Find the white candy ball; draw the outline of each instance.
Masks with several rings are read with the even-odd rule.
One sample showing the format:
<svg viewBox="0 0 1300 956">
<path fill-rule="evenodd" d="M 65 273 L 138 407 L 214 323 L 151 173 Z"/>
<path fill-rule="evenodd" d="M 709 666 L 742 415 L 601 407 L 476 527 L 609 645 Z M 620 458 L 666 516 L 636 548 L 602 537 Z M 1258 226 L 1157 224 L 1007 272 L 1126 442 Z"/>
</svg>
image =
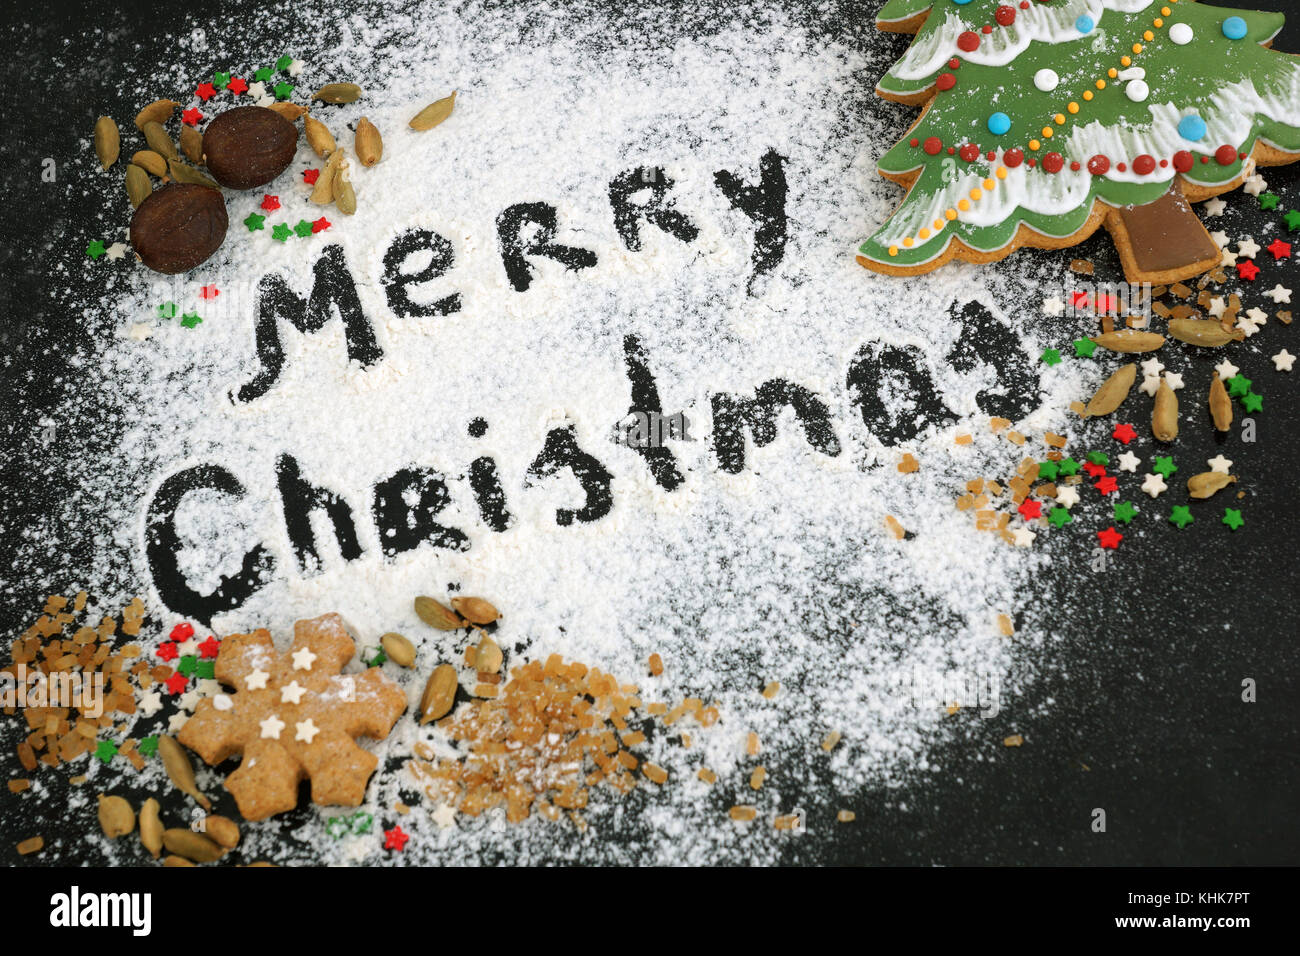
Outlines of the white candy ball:
<svg viewBox="0 0 1300 956">
<path fill-rule="evenodd" d="M 1038 90 L 1046 92 L 1054 90 L 1059 85 L 1059 78 L 1057 73 L 1050 69 L 1045 68 L 1037 71 L 1034 76 L 1033 80 L 1035 85 Z"/>
<path fill-rule="evenodd" d="M 1194 36 L 1192 28 L 1187 23 L 1176 23 L 1171 26 L 1169 30 L 1169 37 L 1171 41 L 1177 45 L 1185 45 L 1191 42 Z"/>
<path fill-rule="evenodd" d="M 1148 98 L 1150 90 L 1147 83 L 1144 80 L 1136 79 L 1128 82 L 1125 87 L 1125 92 L 1128 98 L 1134 102 L 1143 102 Z"/>
</svg>

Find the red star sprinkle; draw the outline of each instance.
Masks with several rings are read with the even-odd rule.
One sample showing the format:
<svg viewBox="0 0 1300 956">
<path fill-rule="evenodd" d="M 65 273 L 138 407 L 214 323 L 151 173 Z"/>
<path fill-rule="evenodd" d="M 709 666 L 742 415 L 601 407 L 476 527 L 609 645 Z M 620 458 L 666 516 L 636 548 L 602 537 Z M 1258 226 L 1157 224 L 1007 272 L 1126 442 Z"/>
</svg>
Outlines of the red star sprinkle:
<svg viewBox="0 0 1300 956">
<path fill-rule="evenodd" d="M 220 648 L 221 642 L 213 636 L 209 636 L 205 641 L 201 642 L 198 646 L 201 658 L 208 659 L 216 659 Z"/>
<path fill-rule="evenodd" d="M 194 628 L 192 624 L 188 622 L 181 622 L 174 626 L 169 635 L 169 640 L 174 641 L 182 641 L 186 640 L 194 635 Z"/>
<path fill-rule="evenodd" d="M 200 297 L 205 300 L 217 297 L 220 293 L 216 286 L 209 285 L 201 286 Z"/>
<path fill-rule="evenodd" d="M 1124 535 L 1120 533 L 1113 527 L 1097 532 L 1100 545 L 1103 548 L 1116 549 L 1118 545 L 1123 539 Z"/>
<path fill-rule="evenodd" d="M 179 672 L 174 672 L 164 683 L 170 695 L 175 695 L 183 692 L 187 685 L 187 678 Z"/>
<path fill-rule="evenodd" d="M 1082 467 L 1085 472 L 1091 477 L 1098 478 L 1105 475 L 1105 466 L 1091 462 L 1085 462 Z"/>
<path fill-rule="evenodd" d="M 1116 303 L 1110 295 L 1106 294 L 1102 294 L 1097 297 L 1094 307 L 1095 311 L 1099 313 L 1108 313 L 1115 310 Z"/>
<path fill-rule="evenodd" d="M 317 233 L 325 230 L 329 228 L 331 224 L 326 217 L 322 216 L 321 218 L 312 222 L 312 232 Z"/>
<path fill-rule="evenodd" d="M 235 95 L 239 95 L 246 92 L 248 85 L 244 79 L 236 77 L 230 80 L 226 87 L 228 91 Z"/>
<path fill-rule="evenodd" d="M 273 211 L 279 209 L 281 205 L 278 196 L 268 194 L 264 196 L 261 205 L 262 208 L 268 211 Z"/>
<path fill-rule="evenodd" d="M 1259 269 L 1252 260 L 1248 259 L 1236 265 L 1236 269 L 1240 278 L 1249 281 L 1253 281 L 1259 273 Z"/>
<path fill-rule="evenodd" d="M 406 843 L 410 837 L 397 825 L 393 829 L 384 831 L 385 835 L 384 848 L 402 851 Z"/>
<path fill-rule="evenodd" d="M 1291 254 L 1291 245 L 1279 239 L 1275 239 L 1270 245 L 1266 247 L 1269 252 L 1273 254 L 1275 260 L 1286 258 Z"/>
<path fill-rule="evenodd" d="M 1071 300 L 1073 308 L 1078 309 L 1087 308 L 1089 301 L 1089 293 L 1076 291 L 1071 294 Z"/>
<path fill-rule="evenodd" d="M 166 661 L 174 660 L 178 656 L 178 652 L 176 644 L 171 642 L 165 642 L 157 649 L 156 654 L 161 660 Z"/>
<path fill-rule="evenodd" d="M 1019 506 L 1018 511 L 1026 521 L 1037 519 L 1041 516 L 1041 504 L 1038 500 L 1027 499 Z"/>
<path fill-rule="evenodd" d="M 205 102 L 215 96 L 217 92 L 211 82 L 205 82 L 198 85 L 195 91 L 195 95 L 201 100 Z"/>
<path fill-rule="evenodd" d="M 1135 430 L 1130 424 L 1124 423 L 1116 426 L 1112 434 L 1113 438 L 1127 445 L 1138 435 Z"/>
<path fill-rule="evenodd" d="M 182 116 L 183 122 L 195 128 L 204 118 L 202 113 L 196 108 L 189 108 L 183 111 Z"/>
<path fill-rule="evenodd" d="M 1103 476 L 1094 486 L 1103 496 L 1117 491 L 1117 478 L 1114 476 Z"/>
<path fill-rule="evenodd" d="M 314 185 L 317 181 L 320 174 L 320 169 L 308 169 L 303 171 L 302 175 L 305 182 L 310 185 Z"/>
</svg>

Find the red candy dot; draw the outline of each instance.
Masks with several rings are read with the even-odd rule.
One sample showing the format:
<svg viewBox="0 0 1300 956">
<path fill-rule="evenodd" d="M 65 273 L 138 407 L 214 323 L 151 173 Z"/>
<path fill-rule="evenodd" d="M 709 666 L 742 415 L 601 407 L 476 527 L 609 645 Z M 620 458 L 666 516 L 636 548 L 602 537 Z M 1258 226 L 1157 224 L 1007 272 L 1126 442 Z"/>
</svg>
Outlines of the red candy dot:
<svg viewBox="0 0 1300 956">
<path fill-rule="evenodd" d="M 966 143 L 959 150 L 960 158 L 967 162 L 972 162 L 978 158 L 980 153 L 979 147 L 974 144 Z"/>
<path fill-rule="evenodd" d="M 1064 162 L 1064 158 L 1060 153 L 1054 152 L 1050 152 L 1043 157 L 1042 166 L 1045 171 L 1051 173 L 1059 172 L 1063 168 Z"/>
<path fill-rule="evenodd" d="M 1023 151 L 1017 147 L 1005 152 L 1003 156 L 1003 163 L 1009 168 L 1017 168 L 1024 160 Z"/>
<path fill-rule="evenodd" d="M 1122 162 L 1118 162 L 1116 167 L 1119 172 L 1125 172 L 1128 168 L 1126 163 Z"/>
<path fill-rule="evenodd" d="M 938 76 L 935 83 L 937 89 L 941 91 L 945 91 L 953 88 L 956 83 L 956 77 L 951 73 L 944 72 Z"/>
<path fill-rule="evenodd" d="M 992 30 L 992 26 L 988 24 L 984 24 L 981 28 L 982 33 L 986 34 L 991 34 Z"/>
<path fill-rule="evenodd" d="M 954 155 L 956 151 L 955 147 L 948 147 L 946 152 L 950 155 Z"/>
<path fill-rule="evenodd" d="M 1200 158 L 1202 164 L 1208 164 L 1209 160 L 1209 156 L 1202 155 Z"/>
<path fill-rule="evenodd" d="M 1091 157 L 1087 162 L 1087 168 L 1090 173 L 1094 175 L 1104 175 L 1110 169 L 1110 160 L 1104 155 L 1098 154 Z"/>
<path fill-rule="evenodd" d="M 1174 169 L 1180 173 L 1189 171 L 1194 166 L 1194 158 L 1190 151 L 1184 150 L 1179 150 L 1173 155 L 1172 160 Z"/>
<path fill-rule="evenodd" d="M 1238 160 L 1238 150 L 1230 145 L 1225 144 L 1217 149 L 1214 155 L 1217 162 L 1224 167 L 1232 164 Z"/>
<path fill-rule="evenodd" d="M 1029 0 L 1021 0 L 1019 6 L 1021 10 L 1026 10 L 1030 8 L 1030 4 Z"/>
<path fill-rule="evenodd" d="M 978 49 L 980 41 L 978 35 L 971 31 L 964 31 L 957 37 L 957 45 L 959 49 L 965 52 L 971 52 Z"/>
<path fill-rule="evenodd" d="M 1029 158 L 1026 162 L 1027 165 L 1032 168 L 1037 166 L 1037 160 L 1034 158 Z"/>
<path fill-rule="evenodd" d="M 995 160 L 997 155 L 995 150 L 989 150 L 986 155 L 989 161 Z"/>
<path fill-rule="evenodd" d="M 948 64 L 950 69 L 958 69 L 961 64 L 960 58 L 954 57 L 950 59 Z"/>
<path fill-rule="evenodd" d="M 1245 160 L 1247 157 L 1247 153 L 1243 151 L 1244 152 L 1239 152 L 1238 155 L 1239 159 Z"/>
<path fill-rule="evenodd" d="M 923 148 L 926 153 L 930 155 L 935 155 L 939 153 L 942 148 L 942 143 L 940 139 L 932 136 L 927 138 L 924 142 Z"/>
<path fill-rule="evenodd" d="M 1153 156 L 1146 154 L 1142 154 L 1134 158 L 1133 163 L 1133 169 L 1136 174 L 1141 175 L 1147 175 L 1153 172 L 1156 167 L 1156 162 Z"/>
<path fill-rule="evenodd" d="M 1003 5 L 998 7 L 995 13 L 995 19 L 998 24 L 1002 26 L 1009 26 L 1014 23 L 1016 16 L 1015 8 Z"/>
<path fill-rule="evenodd" d="M 1081 169 L 1081 164 L 1075 160 L 1070 163 L 1070 170 L 1076 172 Z"/>
<path fill-rule="evenodd" d="M 909 144 L 911 147 L 915 147 L 919 146 L 919 138 L 914 137 L 909 140 Z"/>
<path fill-rule="evenodd" d="M 1159 162 L 1159 166 L 1162 168 L 1167 168 L 1170 162 L 1166 159 L 1161 159 Z"/>
</svg>

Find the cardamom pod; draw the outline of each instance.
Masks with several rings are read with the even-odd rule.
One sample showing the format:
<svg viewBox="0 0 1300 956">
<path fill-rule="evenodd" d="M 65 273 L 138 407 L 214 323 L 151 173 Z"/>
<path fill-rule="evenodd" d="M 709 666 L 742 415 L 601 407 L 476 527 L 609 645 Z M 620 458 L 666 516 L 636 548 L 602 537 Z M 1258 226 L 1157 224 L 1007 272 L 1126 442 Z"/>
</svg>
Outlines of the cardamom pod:
<svg viewBox="0 0 1300 956">
<path fill-rule="evenodd" d="M 452 665 L 444 663 L 437 666 L 431 674 L 426 684 L 420 703 L 420 721 L 421 725 L 437 720 L 449 713 L 454 704 L 459 682 L 456 670 Z"/>
<path fill-rule="evenodd" d="M 1152 429 L 1154 437 L 1161 442 L 1172 442 L 1178 435 L 1178 402 L 1175 392 L 1163 378 L 1155 396 L 1152 417 Z"/>
<path fill-rule="evenodd" d="M 206 836 L 186 828 L 169 828 L 164 831 L 163 838 L 165 848 L 170 852 L 186 860 L 198 863 L 215 862 L 224 855 L 225 849 Z"/>
<path fill-rule="evenodd" d="M 383 145 L 381 136 L 377 128 L 364 115 L 358 122 L 355 133 L 354 150 L 360 163 L 367 168 L 372 167 L 378 163 L 382 157 Z"/>
<path fill-rule="evenodd" d="M 277 113 L 290 122 L 294 122 L 299 118 L 307 114 L 307 108 L 299 104 L 287 102 L 277 102 L 266 107 Z"/>
<path fill-rule="evenodd" d="M 414 645 L 400 633 L 390 632 L 383 635 L 380 640 L 381 645 L 388 658 L 400 666 L 409 668 L 414 664 L 416 653 Z"/>
<path fill-rule="evenodd" d="M 361 89 L 358 85 L 351 83 L 330 83 L 322 87 L 312 95 L 312 99 L 334 104 L 342 104 L 354 102 L 361 97 Z"/>
<path fill-rule="evenodd" d="M 129 803 L 121 796 L 106 796 L 101 792 L 98 796 L 98 817 L 101 828 L 106 836 L 112 839 L 131 833 L 135 825 L 135 815 Z"/>
<path fill-rule="evenodd" d="M 476 597 L 456 597 L 451 600 L 452 606 L 462 617 L 474 624 L 483 625 L 490 623 L 498 619 L 500 615 L 496 608 L 486 600 Z"/>
<path fill-rule="evenodd" d="M 186 183 L 204 186 L 219 191 L 220 187 L 217 183 L 197 170 L 180 162 L 176 159 L 168 160 L 168 169 L 172 178 L 179 183 Z"/>
<path fill-rule="evenodd" d="M 163 860 L 162 866 L 167 867 L 194 867 L 196 864 L 180 856 L 174 855 L 168 855 Z"/>
<path fill-rule="evenodd" d="M 169 99 L 159 99 L 141 109 L 134 120 L 135 126 L 142 131 L 147 122 L 162 124 L 170 119 L 179 104 Z"/>
<path fill-rule="evenodd" d="M 1161 348 L 1165 342 L 1165 338 L 1157 333 L 1130 330 L 1105 333 L 1091 338 L 1092 342 L 1111 351 L 1123 353 L 1145 353 Z"/>
<path fill-rule="evenodd" d="M 339 147 L 331 153 L 321 173 L 309 198 L 312 203 L 323 205 L 329 204 L 334 198 L 333 188 L 336 174 L 343 160 L 344 150 Z"/>
<path fill-rule="evenodd" d="M 133 163 L 127 166 L 125 172 L 125 185 L 126 191 L 133 208 L 138 207 L 152 192 L 152 187 L 148 175 L 143 168 Z"/>
<path fill-rule="evenodd" d="M 450 95 L 431 103 L 416 114 L 409 122 L 410 128 L 421 131 L 431 129 L 446 120 L 452 113 L 457 93 L 453 91 Z"/>
<path fill-rule="evenodd" d="M 151 855 L 153 859 L 158 859 L 163 846 L 163 835 L 164 829 L 160 817 L 160 807 L 158 801 L 154 798 L 148 798 L 142 806 L 139 815 L 139 830 L 141 842 Z"/>
<path fill-rule="evenodd" d="M 1114 412 L 1126 399 L 1135 381 L 1137 368 L 1136 363 L 1128 363 L 1115 371 L 1098 389 L 1086 407 L 1084 413 L 1088 417 L 1104 416 Z"/>
<path fill-rule="evenodd" d="M 202 135 L 194 128 L 188 125 L 181 128 L 179 140 L 181 150 L 190 161 L 197 165 L 203 165 L 204 156 L 202 142 Z"/>
<path fill-rule="evenodd" d="M 485 633 L 475 650 L 474 667 L 477 672 L 494 674 L 499 672 L 504 661 L 504 657 L 500 647 Z"/>
<path fill-rule="evenodd" d="M 153 121 L 147 121 L 142 128 L 146 141 L 150 149 L 169 160 L 178 158 L 179 155 L 175 144 L 160 123 Z"/>
<path fill-rule="evenodd" d="M 93 135 L 93 143 L 94 149 L 103 169 L 106 170 L 116 162 L 120 153 L 120 137 L 117 125 L 111 117 L 101 115 L 95 125 Z"/>
<path fill-rule="evenodd" d="M 167 162 L 162 156 L 151 150 L 140 150 L 132 155 L 131 164 L 141 168 L 146 172 L 161 179 L 167 174 Z"/>
<path fill-rule="evenodd" d="M 308 114 L 303 116 L 305 138 L 308 144 L 318 156 L 324 158 L 329 156 L 336 148 L 335 140 L 326 125 Z"/>
<path fill-rule="evenodd" d="M 1237 481 L 1238 477 L 1220 472 L 1205 472 L 1190 477 L 1187 482 L 1189 496 L 1198 499 L 1210 498 L 1221 489 Z"/>
<path fill-rule="evenodd" d="M 220 846 L 227 849 L 231 849 L 238 845 L 240 838 L 240 831 L 238 825 L 228 818 L 220 815 L 210 814 L 204 820 L 205 833 Z"/>
<path fill-rule="evenodd" d="M 1208 401 L 1211 415 L 1216 431 L 1227 432 L 1231 426 L 1234 416 L 1233 407 L 1230 397 L 1217 372 L 1212 375 Z"/>
<path fill-rule="evenodd" d="M 466 622 L 453 610 L 435 599 L 425 596 L 418 596 L 414 602 L 414 609 L 417 615 L 428 625 L 438 630 L 447 631 L 457 630 L 466 626 Z"/>
<path fill-rule="evenodd" d="M 341 165 L 335 174 L 333 187 L 336 206 L 343 214 L 352 215 L 356 210 L 356 199 L 354 189 L 344 172 L 344 167 Z"/>
<path fill-rule="evenodd" d="M 1210 319 L 1185 319 L 1170 319 L 1168 323 L 1169 332 L 1172 337 L 1185 343 L 1203 347 L 1220 347 L 1232 341 L 1240 341 L 1244 339 L 1244 332 L 1235 329 L 1226 331 L 1218 321 Z"/>
<path fill-rule="evenodd" d="M 159 734 L 158 739 L 158 753 L 169 778 L 177 789 L 193 798 L 206 810 L 211 810 L 211 801 L 198 790 L 192 765 L 188 756 L 180 744 L 173 737 Z"/>
</svg>

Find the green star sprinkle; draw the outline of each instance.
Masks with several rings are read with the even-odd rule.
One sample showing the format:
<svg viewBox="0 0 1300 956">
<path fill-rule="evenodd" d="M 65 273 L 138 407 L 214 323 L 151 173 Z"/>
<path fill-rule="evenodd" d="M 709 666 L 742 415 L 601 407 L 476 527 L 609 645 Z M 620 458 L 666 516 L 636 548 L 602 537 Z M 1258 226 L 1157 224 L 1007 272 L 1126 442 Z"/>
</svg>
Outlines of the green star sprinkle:
<svg viewBox="0 0 1300 956">
<path fill-rule="evenodd" d="M 226 88 L 231 80 L 231 72 L 214 72 L 212 82 L 213 87 L 219 90 Z"/>
<path fill-rule="evenodd" d="M 1300 229 L 1300 211 L 1292 209 L 1283 216 L 1283 220 L 1286 225 L 1288 232 L 1292 232 Z"/>
<path fill-rule="evenodd" d="M 286 81 L 282 81 L 274 85 L 274 94 L 278 99 L 285 100 L 289 98 L 294 88 L 294 86 Z"/>
<path fill-rule="evenodd" d="M 364 662 L 367 667 L 375 667 L 380 666 L 388 660 L 382 649 L 377 649 L 374 656 L 369 660 Z"/>
<path fill-rule="evenodd" d="M 158 746 L 158 735 L 151 735 L 142 739 L 137 748 L 139 753 L 147 757 L 156 754 Z"/>
<path fill-rule="evenodd" d="M 353 833 L 359 835 L 369 833 L 372 827 L 373 821 L 373 816 L 367 812 L 361 811 L 357 811 L 351 818 L 351 828 Z"/>
<path fill-rule="evenodd" d="M 215 679 L 215 661 L 211 660 L 199 660 L 196 665 L 195 674 L 198 678 L 205 679 Z"/>
<path fill-rule="evenodd" d="M 288 225 L 282 223 L 274 226 L 272 230 L 272 234 L 273 238 L 281 242 L 285 241 L 292 235 L 292 231 Z"/>
<path fill-rule="evenodd" d="M 242 221 L 250 232 L 264 229 L 265 216 L 256 213 L 252 213 Z"/>
<path fill-rule="evenodd" d="M 1072 457 L 1068 456 L 1057 462 L 1060 475 L 1068 477 L 1076 475 L 1080 470 L 1082 464 Z"/>
<path fill-rule="evenodd" d="M 1181 530 L 1194 521 L 1189 506 L 1183 505 L 1178 506 L 1174 506 L 1168 520 Z"/>
<path fill-rule="evenodd" d="M 159 318 L 168 319 L 174 318 L 177 315 L 178 309 L 175 303 L 171 302 L 159 304 L 158 309 Z"/>
<path fill-rule="evenodd" d="M 96 239 L 91 241 L 86 248 L 86 253 L 92 260 L 96 260 L 105 254 L 106 250 L 104 243 L 100 240 Z"/>
<path fill-rule="evenodd" d="M 1085 338 L 1081 338 L 1073 341 L 1076 357 L 1087 358 L 1092 358 L 1097 345 L 1089 339 Z"/>
<path fill-rule="evenodd" d="M 275 70 L 287 70 L 292 63 L 293 59 L 291 55 L 286 54 L 277 59 L 275 66 Z"/>
<path fill-rule="evenodd" d="M 1109 458 L 1105 453 L 1098 451 L 1090 451 L 1086 457 L 1089 463 L 1096 465 L 1105 466 L 1109 466 Z"/>
<path fill-rule="evenodd" d="M 1241 398 L 1249 392 L 1252 381 L 1246 378 L 1242 375 L 1238 374 L 1227 380 L 1229 394 L 1233 397 Z"/>
<path fill-rule="evenodd" d="M 196 669 L 198 660 L 197 655 L 186 655 L 181 657 L 177 667 L 178 672 L 187 677 L 192 677 Z"/>
<path fill-rule="evenodd" d="M 1132 520 L 1137 514 L 1137 510 L 1131 502 L 1124 501 L 1116 504 L 1113 511 L 1114 519 L 1117 523 L 1130 524 Z"/>
<path fill-rule="evenodd" d="M 204 320 L 195 313 L 187 313 L 182 317 L 181 324 L 188 329 L 192 329 L 196 327 Z"/>
<path fill-rule="evenodd" d="M 1044 350 L 1039 359 L 1049 366 L 1055 366 L 1061 362 L 1061 356 L 1059 350 L 1053 348 L 1049 348 Z"/>
<path fill-rule="evenodd" d="M 1239 509 L 1225 508 L 1225 510 L 1222 522 L 1234 531 L 1245 524 Z"/>
<path fill-rule="evenodd" d="M 1049 481 L 1055 481 L 1058 477 L 1060 471 L 1058 462 L 1051 460 L 1046 460 L 1039 463 L 1038 479 Z"/>
<path fill-rule="evenodd" d="M 349 816 L 336 816 L 329 819 L 326 825 L 326 829 L 330 836 L 336 839 L 342 838 L 350 829 Z"/>
<path fill-rule="evenodd" d="M 1266 192 L 1261 194 L 1258 198 L 1260 208 L 1264 210 L 1271 210 L 1276 209 L 1280 201 L 1280 196 L 1271 192 Z"/>
<path fill-rule="evenodd" d="M 269 67 L 258 68 L 254 73 L 254 80 L 257 82 L 265 82 L 272 79 L 274 72 L 273 68 Z"/>
<path fill-rule="evenodd" d="M 1256 413 L 1262 411 L 1263 404 L 1261 396 L 1251 391 L 1241 398 L 1241 403 L 1245 411 L 1249 413 Z"/>
<path fill-rule="evenodd" d="M 1067 508 L 1060 506 L 1056 506 L 1048 513 L 1047 518 L 1049 522 L 1054 528 L 1059 529 L 1073 520 L 1070 512 Z"/>
<path fill-rule="evenodd" d="M 294 228 L 294 232 L 300 237 L 306 238 L 312 236 L 312 226 L 311 222 L 304 219 L 299 222 Z"/>
<path fill-rule="evenodd" d="M 1161 475 L 1161 477 L 1167 479 L 1178 470 L 1176 465 L 1174 464 L 1172 456 L 1156 456 L 1153 460 L 1152 471 Z"/>
<path fill-rule="evenodd" d="M 104 764 L 108 764 L 118 752 L 118 747 L 110 741 L 102 740 L 99 743 L 94 752 L 94 756 L 101 760 Z"/>
</svg>

